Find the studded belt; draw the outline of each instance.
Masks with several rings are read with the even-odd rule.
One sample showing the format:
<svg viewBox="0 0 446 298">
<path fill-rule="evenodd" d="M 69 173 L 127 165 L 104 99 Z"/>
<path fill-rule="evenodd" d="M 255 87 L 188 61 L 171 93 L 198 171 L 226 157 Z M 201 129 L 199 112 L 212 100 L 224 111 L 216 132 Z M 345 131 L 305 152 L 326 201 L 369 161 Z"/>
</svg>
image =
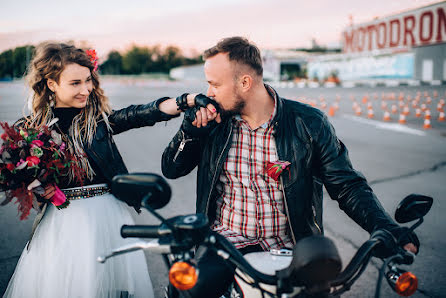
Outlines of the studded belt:
<svg viewBox="0 0 446 298">
<path fill-rule="evenodd" d="M 110 188 L 105 184 L 99 184 L 95 185 L 91 185 L 66 189 L 62 189 L 62 191 L 69 200 L 73 200 L 89 198 L 96 196 L 99 196 L 105 194 L 110 193 Z"/>
</svg>

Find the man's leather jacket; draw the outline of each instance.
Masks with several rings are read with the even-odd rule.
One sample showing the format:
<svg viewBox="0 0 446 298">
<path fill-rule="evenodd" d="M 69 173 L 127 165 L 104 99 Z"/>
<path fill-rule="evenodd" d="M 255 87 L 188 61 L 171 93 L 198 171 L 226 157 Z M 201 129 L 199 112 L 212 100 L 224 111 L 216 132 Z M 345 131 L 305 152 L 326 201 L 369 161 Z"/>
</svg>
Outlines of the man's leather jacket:
<svg viewBox="0 0 446 298">
<path fill-rule="evenodd" d="M 289 172 L 285 170 L 280 177 L 280 186 L 283 191 L 287 215 L 290 225 L 292 238 L 294 242 L 306 236 L 323 233 L 322 216 L 322 184 L 325 186 L 331 198 L 337 200 L 341 209 L 364 229 L 370 233 L 379 228 L 391 230 L 400 228 L 384 210 L 361 173 L 354 170 L 348 156 L 347 148 L 337 137 L 333 128 L 324 114 L 318 110 L 302 103 L 281 98 L 277 95 L 277 113 L 274 119 L 276 147 L 279 160 L 290 162 Z M 207 214 L 212 223 L 215 217 L 217 193 L 216 186 L 231 144 L 233 131 L 230 119 L 223 119 L 222 123 L 216 126 L 205 137 L 189 137 L 180 129 L 163 153 L 162 162 L 162 171 L 165 176 L 172 179 L 186 175 L 198 165 L 196 212 Z"/>
</svg>

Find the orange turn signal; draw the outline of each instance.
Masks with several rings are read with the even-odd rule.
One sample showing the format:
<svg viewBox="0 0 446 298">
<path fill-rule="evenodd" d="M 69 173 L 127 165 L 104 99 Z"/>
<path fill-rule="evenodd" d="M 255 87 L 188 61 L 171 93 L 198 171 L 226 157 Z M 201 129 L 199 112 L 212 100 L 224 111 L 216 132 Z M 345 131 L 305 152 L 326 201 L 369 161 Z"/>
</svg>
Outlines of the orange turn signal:
<svg viewBox="0 0 446 298">
<path fill-rule="evenodd" d="M 418 287 L 418 280 L 416 276 L 410 272 L 406 272 L 402 274 L 401 274 L 398 279 L 395 285 L 395 289 L 398 294 L 402 296 L 409 296 L 413 295 L 416 291 Z"/>
<path fill-rule="evenodd" d="M 169 279 L 171 284 L 176 288 L 180 290 L 188 290 L 194 287 L 197 281 L 198 277 L 198 273 L 194 266 L 186 262 L 177 262 L 170 268 L 169 275 Z"/>
</svg>

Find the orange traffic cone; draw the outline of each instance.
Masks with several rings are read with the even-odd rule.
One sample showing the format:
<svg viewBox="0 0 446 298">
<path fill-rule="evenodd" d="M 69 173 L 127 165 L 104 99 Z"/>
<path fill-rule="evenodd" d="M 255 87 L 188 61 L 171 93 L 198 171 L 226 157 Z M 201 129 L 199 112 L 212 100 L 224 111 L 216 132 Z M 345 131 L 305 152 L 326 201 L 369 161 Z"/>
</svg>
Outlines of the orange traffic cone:
<svg viewBox="0 0 446 298">
<path fill-rule="evenodd" d="M 361 108 L 359 107 L 357 107 L 355 111 L 355 114 L 358 116 L 360 116 L 362 112 Z"/>
<path fill-rule="evenodd" d="M 445 113 L 444 112 L 440 112 L 437 120 L 440 122 L 444 122 L 445 120 Z"/>
<path fill-rule="evenodd" d="M 401 113 L 399 117 L 399 123 L 402 124 L 406 124 L 406 119 L 405 115 Z"/>
<path fill-rule="evenodd" d="M 426 129 L 430 129 L 432 128 L 431 123 L 429 119 L 425 119 L 424 122 L 423 128 Z"/>
<path fill-rule="evenodd" d="M 355 100 L 352 105 L 352 106 L 353 111 L 357 111 L 356 110 L 359 106 L 357 102 Z"/>
<path fill-rule="evenodd" d="M 443 105 L 440 103 L 438 103 L 437 106 L 437 111 L 441 112 L 442 110 L 443 112 Z"/>
<path fill-rule="evenodd" d="M 407 116 L 410 114 L 410 110 L 408 106 L 405 106 L 403 109 L 403 113 L 406 117 Z"/>
<path fill-rule="evenodd" d="M 332 106 L 330 106 L 328 113 L 329 116 L 332 117 L 335 115 L 335 108 Z"/>
<path fill-rule="evenodd" d="M 431 97 L 427 97 L 426 102 L 427 104 L 431 104 L 432 100 Z"/>
<path fill-rule="evenodd" d="M 322 102 L 321 105 L 321 109 L 326 109 L 327 106 L 326 102 Z"/>
<path fill-rule="evenodd" d="M 373 119 L 374 118 L 374 114 L 373 109 L 368 109 L 368 113 L 367 117 L 370 119 Z"/>
<path fill-rule="evenodd" d="M 366 94 L 362 99 L 362 103 L 366 104 L 368 101 L 368 97 Z"/>
<path fill-rule="evenodd" d="M 396 105 L 394 103 L 391 108 L 391 112 L 394 114 L 396 114 L 398 111 L 398 109 Z"/>
<path fill-rule="evenodd" d="M 387 102 L 383 101 L 382 100 L 381 105 L 382 110 L 386 110 L 387 108 Z"/>
<path fill-rule="evenodd" d="M 389 112 L 387 111 L 384 112 L 383 120 L 386 121 L 391 121 L 391 117 Z"/>
<path fill-rule="evenodd" d="M 431 114 L 430 110 L 426 110 L 425 113 L 425 119 L 426 119 L 430 120 L 431 118 Z"/>
<path fill-rule="evenodd" d="M 335 112 L 339 110 L 339 103 L 337 102 L 336 101 L 333 105 L 333 106 L 335 110 Z"/>
<path fill-rule="evenodd" d="M 368 102 L 367 105 L 367 109 L 369 110 L 373 109 L 373 106 L 371 102 Z"/>
<path fill-rule="evenodd" d="M 421 107 L 422 111 L 426 111 L 427 109 L 427 108 L 426 104 L 423 103 L 422 105 L 421 103 Z"/>
<path fill-rule="evenodd" d="M 421 109 L 417 108 L 415 114 L 415 115 L 417 118 L 421 117 Z"/>
<path fill-rule="evenodd" d="M 436 98 L 438 97 L 438 92 L 439 91 L 435 90 L 433 92 L 433 97 Z"/>
</svg>

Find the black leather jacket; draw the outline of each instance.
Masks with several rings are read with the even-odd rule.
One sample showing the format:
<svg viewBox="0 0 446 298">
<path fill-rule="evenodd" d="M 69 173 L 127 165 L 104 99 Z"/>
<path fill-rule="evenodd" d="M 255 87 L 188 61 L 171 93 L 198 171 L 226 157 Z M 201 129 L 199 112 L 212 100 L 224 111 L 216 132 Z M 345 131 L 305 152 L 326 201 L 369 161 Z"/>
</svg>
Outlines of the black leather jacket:
<svg viewBox="0 0 446 298">
<path fill-rule="evenodd" d="M 145 105 L 134 105 L 118 110 L 112 112 L 108 117 L 112 131 L 109 131 L 104 120 L 98 123 L 95 135 L 91 145 L 84 148 L 87 155 L 94 160 L 94 161 L 102 171 L 102 173 L 109 183 L 115 175 L 129 173 L 113 139 L 112 135 L 118 134 L 134 128 L 138 128 L 148 126 L 152 126 L 156 123 L 162 121 L 166 121 L 178 116 L 172 116 L 159 111 L 158 104 L 166 98 L 161 98 Z"/>
<path fill-rule="evenodd" d="M 281 98 L 277 94 L 277 113 L 274 119 L 276 145 L 279 159 L 290 162 L 289 174 L 281 175 L 280 180 L 283 191 L 287 216 L 289 220 L 292 237 L 294 242 L 306 236 L 323 233 L 322 214 L 322 184 L 325 186 L 331 198 L 337 200 L 341 209 L 364 229 L 370 233 L 378 228 L 399 229 L 399 227 L 384 210 L 361 173 L 354 170 L 348 156 L 347 148 L 336 136 L 334 129 L 322 112 L 305 104 Z M 186 175 L 198 165 L 196 211 L 207 214 L 211 223 L 215 217 L 215 205 L 217 197 L 216 186 L 231 144 L 233 130 L 230 119 L 223 119 L 222 123 L 216 126 L 206 137 L 190 138 L 180 129 L 163 153 L 162 164 L 162 171 L 165 176 L 172 179 Z"/>
<path fill-rule="evenodd" d="M 106 124 L 103 120 L 99 121 L 91 144 L 84 149 L 89 158 L 93 159 L 95 163 L 101 170 L 103 175 L 109 184 L 115 175 L 129 173 L 113 139 L 113 135 L 121 133 L 134 128 L 138 128 L 148 126 L 153 126 L 156 122 L 166 121 L 179 116 L 179 115 L 172 116 L 160 111 L 158 107 L 160 102 L 164 101 L 168 97 L 164 97 L 144 105 L 132 105 L 122 109 L 112 111 L 108 118 L 112 131 L 109 130 Z M 20 126 L 25 120 L 25 118 L 21 118 L 14 124 Z"/>
</svg>

